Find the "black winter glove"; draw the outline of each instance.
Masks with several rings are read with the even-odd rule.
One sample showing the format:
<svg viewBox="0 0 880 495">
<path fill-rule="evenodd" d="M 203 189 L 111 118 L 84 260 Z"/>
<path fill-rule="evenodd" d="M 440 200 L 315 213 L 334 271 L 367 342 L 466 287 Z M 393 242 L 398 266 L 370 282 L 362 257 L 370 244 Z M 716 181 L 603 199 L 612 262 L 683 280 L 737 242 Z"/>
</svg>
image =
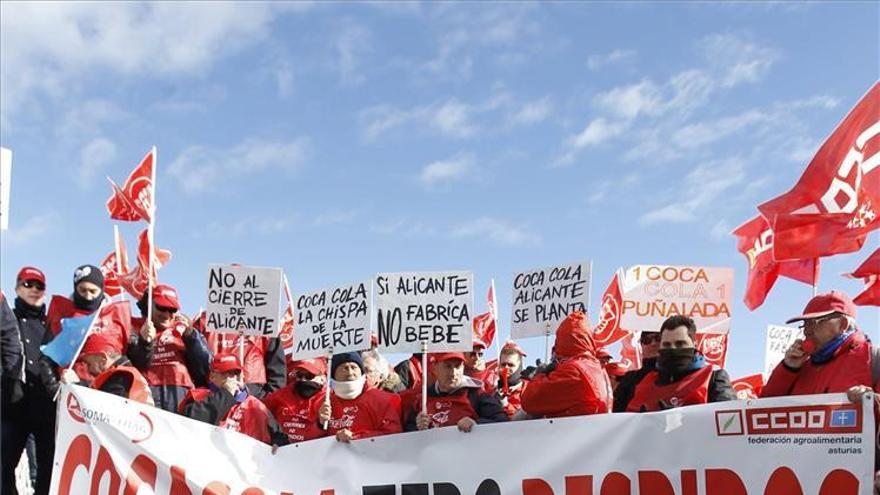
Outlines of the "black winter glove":
<svg viewBox="0 0 880 495">
<path fill-rule="evenodd" d="M 521 378 L 526 380 L 530 380 L 533 379 L 538 370 L 539 369 L 534 366 L 529 366 L 521 371 Z"/>
<path fill-rule="evenodd" d="M 39 361 L 40 373 L 40 378 L 43 385 L 50 397 L 55 397 L 61 385 L 59 377 L 57 365 L 48 356 L 42 355 Z"/>
</svg>

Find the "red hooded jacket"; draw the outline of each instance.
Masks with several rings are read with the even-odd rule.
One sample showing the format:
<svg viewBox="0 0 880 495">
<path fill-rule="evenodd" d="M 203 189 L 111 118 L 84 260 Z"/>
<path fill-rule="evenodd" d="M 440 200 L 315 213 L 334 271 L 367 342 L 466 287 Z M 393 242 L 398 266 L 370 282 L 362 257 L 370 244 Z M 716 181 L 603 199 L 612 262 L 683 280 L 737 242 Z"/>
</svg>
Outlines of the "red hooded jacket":
<svg viewBox="0 0 880 495">
<path fill-rule="evenodd" d="M 820 364 L 815 364 L 808 360 L 798 371 L 791 371 L 782 361 L 776 366 L 762 390 L 761 397 L 767 397 L 832 393 L 844 393 L 851 387 L 858 385 L 873 387 L 871 360 L 871 343 L 861 331 L 856 330 L 835 352 L 830 361 Z"/>
<path fill-rule="evenodd" d="M 540 373 L 532 379 L 522 395 L 522 408 L 528 415 L 543 417 L 561 417 L 605 413 L 610 411 L 611 397 L 611 389 L 609 381 L 602 365 L 595 355 L 596 349 L 585 313 L 577 311 L 571 314 L 560 324 L 556 332 L 555 350 L 558 363 L 555 369 L 547 373 Z"/>
<path fill-rule="evenodd" d="M 345 428 L 351 431 L 355 439 L 365 438 L 402 432 L 400 401 L 399 397 L 379 389 L 371 388 L 365 383 L 363 391 L 359 396 L 352 400 L 342 399 L 331 392 L 331 418 L 325 435 L 334 435 Z"/>
</svg>

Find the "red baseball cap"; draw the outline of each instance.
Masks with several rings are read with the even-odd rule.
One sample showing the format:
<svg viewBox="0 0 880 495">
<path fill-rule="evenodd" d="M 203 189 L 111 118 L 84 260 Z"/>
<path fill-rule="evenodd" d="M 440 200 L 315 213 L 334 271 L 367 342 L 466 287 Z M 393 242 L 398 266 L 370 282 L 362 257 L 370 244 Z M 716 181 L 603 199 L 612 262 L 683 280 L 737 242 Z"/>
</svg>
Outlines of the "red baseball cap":
<svg viewBox="0 0 880 495">
<path fill-rule="evenodd" d="M 786 323 L 792 323 L 798 321 L 808 320 L 825 316 L 835 313 L 840 313 L 855 318 L 856 316 L 856 307 L 852 300 L 846 293 L 834 291 L 825 294 L 821 294 L 814 297 L 808 302 L 802 314 L 786 321 Z"/>
<path fill-rule="evenodd" d="M 316 376 L 326 375 L 327 371 L 327 364 L 325 358 L 313 358 L 315 359 L 298 360 L 291 363 L 289 368 L 291 371 L 300 370 L 306 371 Z"/>
<path fill-rule="evenodd" d="M 112 352 L 122 352 L 118 345 L 106 336 L 104 334 L 96 333 L 89 336 L 83 345 L 80 354 L 84 356 L 94 354 L 106 354 Z"/>
<path fill-rule="evenodd" d="M 464 356 L 462 352 L 447 352 L 445 353 L 440 353 L 432 354 L 434 363 L 437 363 L 450 360 L 458 360 L 463 362 L 465 360 Z"/>
<path fill-rule="evenodd" d="M 487 345 L 481 340 L 477 338 L 473 338 L 472 345 L 474 349 L 478 349 L 478 348 L 482 349 L 486 349 Z"/>
<path fill-rule="evenodd" d="M 524 351 L 516 342 L 512 340 L 508 340 L 504 345 L 501 350 L 503 352 L 510 350 L 514 351 L 521 355 L 521 356 L 525 357 L 528 355 Z"/>
<path fill-rule="evenodd" d="M 178 294 L 175 288 L 169 285 L 160 284 L 153 287 L 152 297 L 155 305 L 168 308 L 180 309 Z"/>
<path fill-rule="evenodd" d="M 41 282 L 45 285 L 46 279 L 44 274 L 39 268 L 28 266 L 24 266 L 19 272 L 17 276 L 17 281 L 21 281 L 34 280 Z"/>
<path fill-rule="evenodd" d="M 228 354 L 219 354 L 215 356 L 211 364 L 211 371 L 217 373 L 223 373 L 234 370 L 242 371 L 242 367 L 236 355 L 227 353 Z"/>
</svg>

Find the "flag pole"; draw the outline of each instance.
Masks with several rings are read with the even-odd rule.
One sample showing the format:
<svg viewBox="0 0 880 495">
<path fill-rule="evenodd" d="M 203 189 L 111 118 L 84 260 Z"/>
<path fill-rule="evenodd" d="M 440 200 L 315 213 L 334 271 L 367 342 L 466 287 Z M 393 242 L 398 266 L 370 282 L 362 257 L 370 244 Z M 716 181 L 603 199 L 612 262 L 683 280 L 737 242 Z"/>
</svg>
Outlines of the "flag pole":
<svg viewBox="0 0 880 495">
<path fill-rule="evenodd" d="M 814 268 L 812 290 L 812 296 L 815 297 L 818 293 L 818 287 L 820 271 L 819 259 L 817 257 L 814 261 Z"/>
<path fill-rule="evenodd" d="M 494 345 L 496 353 L 496 366 L 498 366 L 500 362 L 500 346 L 499 342 L 501 337 L 500 332 L 500 326 L 498 316 L 497 299 L 495 293 L 494 278 L 490 280 L 490 284 L 492 295 L 492 309 L 493 317 L 496 328 L 494 339 Z"/>
<path fill-rule="evenodd" d="M 154 248 L 155 244 L 154 237 L 154 227 L 156 220 L 156 189 L 157 149 L 155 145 L 152 148 L 151 186 L 150 205 L 150 220 L 148 226 L 149 253 L 148 270 L 148 278 L 147 321 L 152 321 L 153 304 L 152 295 L 154 270 L 153 272 L 154 260 Z"/>
<path fill-rule="evenodd" d="M 65 369 L 71 369 L 76 362 L 87 339 L 92 332 L 96 322 L 100 317 L 101 313 L 105 306 L 109 304 L 109 298 L 104 298 L 95 313 L 95 315 L 91 322 L 69 364 Z M 61 389 L 59 388 L 56 392 L 53 401 L 56 401 L 60 395 Z"/>
<path fill-rule="evenodd" d="M 550 337 L 550 325 L 548 322 L 545 327 L 545 364 L 549 364 L 550 360 L 550 343 L 549 345 Z"/>
<path fill-rule="evenodd" d="M 325 385 L 325 396 L 324 403 L 330 405 L 331 401 L 331 396 L 330 383 L 331 379 L 332 367 L 333 350 L 332 349 L 328 352 L 327 359 L 326 384 Z M 329 421 L 325 421 L 323 424 L 323 430 L 328 431 Z M 331 409 L 331 418 L 332 416 L 332 407 Z M 285 281 L 286 283 L 286 276 Z"/>
<path fill-rule="evenodd" d="M 422 340 L 420 345 L 422 368 L 421 372 L 422 376 L 421 410 L 422 414 L 427 414 L 427 385 L 428 387 L 427 378 L 427 341 Z"/>
<path fill-rule="evenodd" d="M 116 263 L 117 281 L 123 272 L 121 254 L 119 247 L 119 240 L 120 236 L 119 232 L 118 225 L 114 224 L 114 250 L 116 258 Z M 125 292 L 122 288 L 120 282 L 120 301 L 124 301 L 125 297 Z"/>
</svg>

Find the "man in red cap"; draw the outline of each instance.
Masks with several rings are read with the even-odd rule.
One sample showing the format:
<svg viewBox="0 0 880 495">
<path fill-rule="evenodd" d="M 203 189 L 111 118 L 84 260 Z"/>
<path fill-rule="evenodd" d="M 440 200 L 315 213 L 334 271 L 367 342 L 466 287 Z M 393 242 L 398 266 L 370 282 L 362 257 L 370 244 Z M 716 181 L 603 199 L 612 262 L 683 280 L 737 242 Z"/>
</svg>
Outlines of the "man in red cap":
<svg viewBox="0 0 880 495">
<path fill-rule="evenodd" d="M 486 364 L 483 358 L 487 344 L 474 337 L 472 351 L 463 353 L 464 358 L 465 372 L 466 375 L 482 382 L 484 390 L 490 393 L 494 391 L 498 375 L 496 374 L 494 369 L 487 368 Z"/>
<path fill-rule="evenodd" d="M 522 396 L 522 410 L 531 417 L 561 417 L 605 413 L 610 411 L 611 394 L 608 378 L 596 355 L 596 349 L 586 316 L 583 312 L 577 311 L 567 317 L 556 330 L 555 351 L 556 360 L 545 367 L 540 368 Z"/>
<path fill-rule="evenodd" d="M 846 392 L 854 387 L 863 387 L 868 390 L 874 385 L 872 377 L 871 343 L 856 325 L 856 307 L 848 295 L 834 290 L 829 293 L 817 295 L 810 300 L 801 315 L 790 319 L 787 323 L 800 322 L 805 338 L 796 340 L 786 352 L 784 358 L 772 372 L 761 393 L 762 397 Z"/>
<path fill-rule="evenodd" d="M 262 400 L 274 416 L 291 443 L 295 443 L 318 438 L 324 436 L 324 431 L 318 424 L 318 410 L 324 401 L 325 395 L 327 364 L 324 358 L 298 360 L 291 363 L 287 386 L 268 395 Z"/>
<path fill-rule="evenodd" d="M 235 354 L 227 353 L 216 355 L 210 365 L 210 382 L 207 388 L 191 389 L 180 405 L 180 412 L 185 416 L 226 429 L 236 431 L 273 446 L 288 445 L 288 439 L 263 402 L 250 394 L 243 380 L 243 368 Z"/>
<path fill-rule="evenodd" d="M 143 372 L 149 384 L 157 407 L 173 412 L 178 412 L 180 403 L 189 391 L 197 385 L 206 385 L 210 359 L 210 355 L 204 337 L 194 329 L 188 318 L 180 312 L 180 305 L 177 290 L 170 285 L 158 284 L 152 290 L 152 312 L 150 321 L 146 320 L 148 299 L 146 294 L 137 302 L 142 316 L 131 320 L 132 328 L 137 329 L 147 342 L 152 343 L 152 351 Z"/>
<path fill-rule="evenodd" d="M 243 374 L 243 379 L 251 394 L 259 398 L 284 387 L 287 382 L 287 364 L 282 340 L 278 337 L 243 336 L 214 332 L 205 327 L 203 312 L 195 323 L 197 329 L 204 335 L 208 348 L 212 355 L 231 353 L 238 353 L 240 348 L 244 347 Z"/>
<path fill-rule="evenodd" d="M 465 356 L 459 352 L 434 354 L 433 366 L 436 379 L 428 388 L 426 413 L 421 411 L 421 393 L 417 394 L 412 404 L 404 427 L 406 431 L 425 430 L 429 428 L 451 426 L 456 425 L 461 432 L 470 432 L 476 424 L 507 421 L 508 417 L 499 401 L 494 395 L 484 392 L 481 382 L 465 374 Z"/>
<path fill-rule="evenodd" d="M 527 355 L 516 342 L 510 340 L 505 343 L 500 352 L 498 364 L 498 380 L 496 393 L 507 415 L 512 419 L 517 412 L 521 410 L 522 395 L 528 385 L 528 381 L 522 376 L 523 366 L 523 359 Z"/>
</svg>

